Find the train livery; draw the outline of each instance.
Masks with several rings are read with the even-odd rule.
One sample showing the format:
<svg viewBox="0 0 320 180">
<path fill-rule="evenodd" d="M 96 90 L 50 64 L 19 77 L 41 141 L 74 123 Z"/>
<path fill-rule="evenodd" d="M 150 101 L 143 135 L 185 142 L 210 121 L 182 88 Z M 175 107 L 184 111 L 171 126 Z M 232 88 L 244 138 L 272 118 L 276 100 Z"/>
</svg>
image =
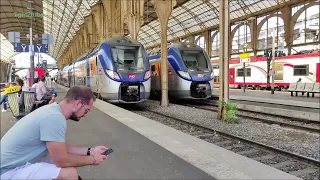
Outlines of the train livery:
<svg viewBox="0 0 320 180">
<path fill-rule="evenodd" d="M 67 65 L 59 72 L 58 83 L 68 87 L 72 87 L 76 85 L 83 85 L 89 87 L 98 96 L 111 103 L 138 103 L 147 100 L 150 95 L 151 84 L 150 75 L 150 66 L 147 52 L 141 43 L 135 40 L 123 36 L 119 37 L 110 38 L 80 57 L 71 64 Z"/>
<path fill-rule="evenodd" d="M 306 54 L 300 54 L 284 56 L 275 58 L 275 71 L 276 71 L 274 79 L 275 85 L 279 89 L 288 88 L 291 82 L 297 82 L 300 78 L 302 82 L 313 83 L 317 82 L 320 83 L 320 64 L 319 59 L 320 51 Z M 267 61 L 266 57 L 251 57 L 250 62 L 245 64 L 246 75 L 245 79 L 245 83 L 247 87 L 252 87 L 252 89 L 264 89 L 267 85 Z M 229 61 L 229 75 L 230 73 L 229 84 L 230 88 L 240 88 L 244 86 L 243 79 L 243 63 L 240 63 L 240 59 L 233 59 Z M 218 61 L 212 61 L 212 65 L 214 69 L 215 78 L 214 87 L 219 87 L 218 77 L 219 73 L 219 66 Z M 270 68 L 270 74 L 272 69 L 272 65 Z M 270 84 L 271 82 L 271 76 L 270 78 Z"/>
<path fill-rule="evenodd" d="M 194 44 L 187 44 L 184 42 L 180 43 L 169 45 L 168 52 L 168 92 L 169 96 L 178 99 L 205 99 L 211 97 L 212 91 L 213 71 L 212 67 L 210 63 L 210 59 L 205 50 L 198 46 Z M 160 94 L 161 90 L 161 82 L 160 71 L 161 51 L 152 51 L 149 55 L 150 62 L 151 68 L 151 92 L 155 92 L 155 94 Z"/>
</svg>

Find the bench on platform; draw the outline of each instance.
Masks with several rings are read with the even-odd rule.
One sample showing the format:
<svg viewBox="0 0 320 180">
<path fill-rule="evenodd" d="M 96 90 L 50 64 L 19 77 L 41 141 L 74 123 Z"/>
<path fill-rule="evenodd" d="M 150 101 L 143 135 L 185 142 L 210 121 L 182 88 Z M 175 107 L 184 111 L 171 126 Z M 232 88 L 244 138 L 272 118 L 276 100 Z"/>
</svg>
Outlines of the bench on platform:
<svg viewBox="0 0 320 180">
<path fill-rule="evenodd" d="M 293 82 L 295 83 L 290 83 L 288 90 L 288 92 L 291 92 L 291 96 L 293 96 L 293 92 L 295 92 L 296 96 L 298 96 L 298 92 L 301 92 L 303 96 L 306 92 L 307 94 L 307 98 L 311 92 L 313 98 L 315 93 L 320 93 L 320 83 L 313 83 L 297 82 Z"/>
</svg>

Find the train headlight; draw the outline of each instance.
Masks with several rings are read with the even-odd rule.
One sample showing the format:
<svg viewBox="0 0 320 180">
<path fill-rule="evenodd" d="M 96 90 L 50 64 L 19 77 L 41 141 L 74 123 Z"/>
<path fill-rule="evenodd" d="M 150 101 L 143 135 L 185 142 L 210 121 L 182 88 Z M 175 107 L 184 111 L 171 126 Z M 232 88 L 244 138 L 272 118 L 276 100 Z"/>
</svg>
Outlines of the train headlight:
<svg viewBox="0 0 320 180">
<path fill-rule="evenodd" d="M 150 78 L 150 76 L 151 72 L 149 71 L 148 70 L 145 74 L 144 78 L 145 80 L 149 78 Z"/>
<path fill-rule="evenodd" d="M 119 75 L 117 74 L 118 73 L 110 70 L 105 70 L 109 77 L 111 77 L 111 78 L 116 80 L 120 80 Z"/>
<path fill-rule="evenodd" d="M 191 79 L 191 78 L 188 72 L 178 71 L 177 71 L 181 76 L 187 79 Z"/>
<path fill-rule="evenodd" d="M 210 79 L 213 79 L 214 77 L 214 72 L 211 72 Z"/>
</svg>

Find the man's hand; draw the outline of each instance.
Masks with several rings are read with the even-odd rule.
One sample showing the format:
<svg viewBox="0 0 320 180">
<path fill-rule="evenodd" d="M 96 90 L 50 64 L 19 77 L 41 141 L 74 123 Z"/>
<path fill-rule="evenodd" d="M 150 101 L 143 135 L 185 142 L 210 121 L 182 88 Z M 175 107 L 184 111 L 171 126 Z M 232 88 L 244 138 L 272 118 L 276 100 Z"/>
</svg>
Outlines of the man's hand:
<svg viewBox="0 0 320 180">
<path fill-rule="evenodd" d="M 108 149 L 107 147 L 103 146 L 98 146 L 91 149 L 91 155 L 93 155 L 95 159 L 93 162 L 93 165 L 98 165 L 102 163 L 104 159 L 105 160 L 108 157 L 104 155 L 101 154 Z"/>
<path fill-rule="evenodd" d="M 98 146 L 96 147 L 95 147 L 91 149 L 91 153 L 97 154 L 101 154 L 107 150 L 108 148 L 104 146 Z"/>
</svg>

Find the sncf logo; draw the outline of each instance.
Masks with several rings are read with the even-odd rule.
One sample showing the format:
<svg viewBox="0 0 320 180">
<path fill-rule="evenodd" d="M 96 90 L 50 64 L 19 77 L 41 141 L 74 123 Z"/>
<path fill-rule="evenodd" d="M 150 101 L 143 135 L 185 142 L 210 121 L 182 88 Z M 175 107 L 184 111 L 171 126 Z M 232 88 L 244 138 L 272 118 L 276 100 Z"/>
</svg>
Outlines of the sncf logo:
<svg viewBox="0 0 320 180">
<path fill-rule="evenodd" d="M 135 78 L 137 76 L 134 74 L 129 74 L 128 77 L 131 78 Z"/>
<path fill-rule="evenodd" d="M 205 76 L 202 74 L 198 74 L 199 79 L 200 78 L 203 78 Z"/>
</svg>

